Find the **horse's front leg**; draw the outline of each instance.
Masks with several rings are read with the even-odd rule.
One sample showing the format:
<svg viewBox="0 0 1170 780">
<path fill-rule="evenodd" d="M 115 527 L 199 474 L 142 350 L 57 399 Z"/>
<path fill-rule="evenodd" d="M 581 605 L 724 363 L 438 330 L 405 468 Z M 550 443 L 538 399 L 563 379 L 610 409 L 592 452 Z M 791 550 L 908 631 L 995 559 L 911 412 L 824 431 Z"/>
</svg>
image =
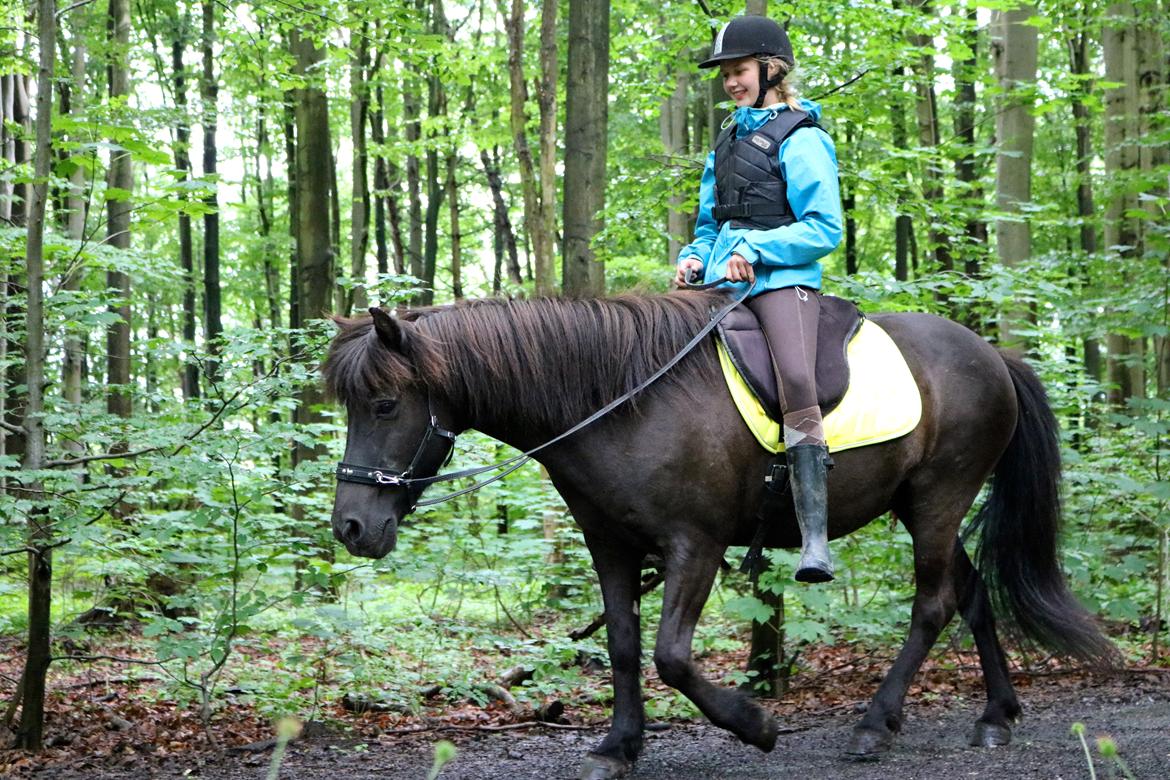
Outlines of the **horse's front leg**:
<svg viewBox="0 0 1170 780">
<path fill-rule="evenodd" d="M 695 626 L 709 594 L 725 548 L 710 540 L 689 540 L 680 538 L 666 554 L 665 586 L 662 615 L 655 646 L 654 661 L 661 679 L 687 696 L 712 723 L 732 732 L 743 741 L 767 752 L 775 746 L 778 730 L 774 717 L 752 698 L 736 689 L 716 686 L 703 677 L 692 660 L 692 642 Z"/>
<path fill-rule="evenodd" d="M 579 775 L 584 780 L 604 780 L 623 776 L 629 772 L 642 747 L 644 724 L 644 711 L 640 681 L 641 653 L 640 628 L 640 573 L 642 554 L 628 547 L 610 544 L 594 535 L 586 534 L 585 538 L 601 585 L 614 692 L 614 712 L 611 729 L 599 745 L 590 752 Z"/>
</svg>

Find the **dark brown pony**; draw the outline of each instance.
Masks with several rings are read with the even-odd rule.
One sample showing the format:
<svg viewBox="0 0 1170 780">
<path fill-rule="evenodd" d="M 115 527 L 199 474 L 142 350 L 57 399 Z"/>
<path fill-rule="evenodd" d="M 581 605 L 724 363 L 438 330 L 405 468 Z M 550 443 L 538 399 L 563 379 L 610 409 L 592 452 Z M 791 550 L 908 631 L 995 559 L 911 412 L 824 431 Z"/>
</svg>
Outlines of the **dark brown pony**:
<svg viewBox="0 0 1170 780">
<path fill-rule="evenodd" d="M 903 701 L 912 678 L 957 609 L 970 626 L 980 655 L 988 699 L 970 740 L 975 745 L 1005 745 L 1020 711 L 992 613 L 1009 618 L 1022 636 L 1061 654 L 1088 661 L 1108 661 L 1114 649 L 1068 591 L 1057 556 L 1060 466 L 1056 425 L 1042 386 L 1030 368 L 955 323 L 924 313 L 873 316 L 900 347 L 923 394 L 923 420 L 913 432 L 894 441 L 837 453 L 829 480 L 830 536 L 841 537 L 892 510 L 913 537 L 915 593 L 910 634 L 847 745 L 848 755 L 867 757 L 887 750 L 901 725 Z M 581 777 L 606 778 L 625 775 L 642 748 L 644 715 L 640 685 L 639 573 L 645 556 L 656 553 L 664 562 L 664 601 L 653 656 L 661 680 L 683 692 L 713 722 L 766 752 L 776 744 L 777 726 L 769 713 L 744 693 L 708 682 L 692 662 L 692 634 L 728 546 L 750 543 L 768 456 L 742 423 L 720 376 L 710 339 L 661 380 L 624 406 L 538 456 L 584 533 L 602 590 L 615 695 L 612 729 L 587 757 Z M 721 293 L 684 293 L 591 300 L 479 301 L 415 311 L 397 319 L 375 309 L 372 317 L 342 321 L 324 369 L 327 385 L 349 410 L 345 462 L 427 477 L 437 470 L 447 449 L 421 445 L 435 423 L 455 431 L 474 428 L 523 450 L 545 442 L 632 387 L 673 356 L 726 299 Z M 334 534 L 355 555 L 380 558 L 395 548 L 398 522 L 415 506 L 418 488 L 339 483 L 332 519 Z M 976 540 L 976 567 L 959 541 L 959 527 L 986 480 L 994 474 L 990 495 L 967 532 Z M 772 524 L 768 546 L 800 546 L 792 511 Z"/>
</svg>

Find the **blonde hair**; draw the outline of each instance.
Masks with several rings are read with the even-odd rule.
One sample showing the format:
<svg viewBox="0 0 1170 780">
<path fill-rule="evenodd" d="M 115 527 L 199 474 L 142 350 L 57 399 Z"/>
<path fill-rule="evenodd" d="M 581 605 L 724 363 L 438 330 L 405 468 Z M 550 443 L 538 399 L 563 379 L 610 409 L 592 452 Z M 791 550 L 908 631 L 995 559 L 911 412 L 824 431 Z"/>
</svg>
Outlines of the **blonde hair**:
<svg viewBox="0 0 1170 780">
<path fill-rule="evenodd" d="M 802 110 L 799 97 L 799 90 L 790 77 L 796 65 L 790 65 L 788 61 L 778 56 L 771 56 L 757 56 L 755 59 L 769 67 L 774 63 L 777 67 L 777 75 L 783 80 L 772 89 L 778 90 L 781 102 L 787 105 L 792 110 Z"/>
</svg>

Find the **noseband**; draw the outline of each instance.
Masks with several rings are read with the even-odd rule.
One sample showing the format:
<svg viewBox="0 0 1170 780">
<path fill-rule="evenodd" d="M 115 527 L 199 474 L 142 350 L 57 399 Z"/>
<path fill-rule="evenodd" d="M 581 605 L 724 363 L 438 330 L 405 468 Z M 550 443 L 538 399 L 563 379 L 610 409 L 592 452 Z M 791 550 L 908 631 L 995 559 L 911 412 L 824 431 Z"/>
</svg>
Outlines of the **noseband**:
<svg viewBox="0 0 1170 780">
<path fill-rule="evenodd" d="M 369 485 L 380 487 L 403 486 L 421 493 L 422 489 L 436 480 L 432 475 L 450 460 L 457 434 L 440 426 L 428 393 L 428 425 L 409 465 L 406 469 L 397 472 L 389 468 L 364 466 L 342 462 L 337 465 L 335 474 L 338 481 Z M 427 460 L 427 456 L 437 442 L 442 448 L 442 452 L 435 461 L 436 465 L 430 475 L 422 477 L 414 476 Z"/>
</svg>

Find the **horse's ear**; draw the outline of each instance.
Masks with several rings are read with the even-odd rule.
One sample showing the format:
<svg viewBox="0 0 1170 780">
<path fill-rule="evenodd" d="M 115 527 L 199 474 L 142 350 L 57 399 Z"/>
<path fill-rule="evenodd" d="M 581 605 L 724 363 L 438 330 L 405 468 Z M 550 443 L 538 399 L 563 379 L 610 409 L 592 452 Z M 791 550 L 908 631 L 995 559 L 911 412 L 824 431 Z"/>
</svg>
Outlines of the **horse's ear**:
<svg viewBox="0 0 1170 780">
<path fill-rule="evenodd" d="M 400 353 L 405 352 L 406 342 L 406 333 L 403 325 L 397 321 L 384 310 L 378 307 L 370 307 L 369 312 L 372 317 L 375 331 L 380 342 L 387 348 Z"/>
</svg>

